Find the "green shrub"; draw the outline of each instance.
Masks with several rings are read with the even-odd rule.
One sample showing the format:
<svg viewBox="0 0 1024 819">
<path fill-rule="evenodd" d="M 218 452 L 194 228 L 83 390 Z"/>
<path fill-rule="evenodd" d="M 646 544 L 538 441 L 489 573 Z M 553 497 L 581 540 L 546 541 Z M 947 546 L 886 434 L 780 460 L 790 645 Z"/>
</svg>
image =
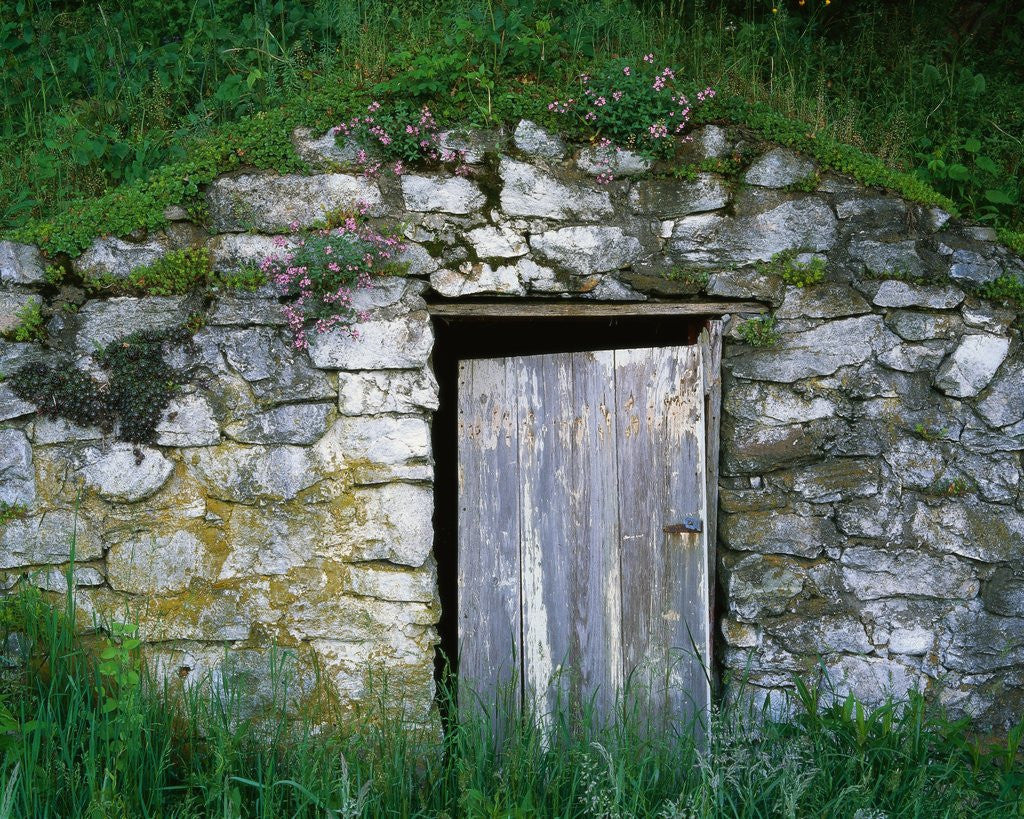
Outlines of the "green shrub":
<svg viewBox="0 0 1024 819">
<path fill-rule="evenodd" d="M 4 335 L 17 342 L 30 342 L 42 340 L 46 335 L 45 320 L 42 314 L 42 300 L 38 297 L 33 297 L 28 299 L 24 305 L 15 311 L 15 316 L 18 320 L 18 324 Z"/>
</svg>

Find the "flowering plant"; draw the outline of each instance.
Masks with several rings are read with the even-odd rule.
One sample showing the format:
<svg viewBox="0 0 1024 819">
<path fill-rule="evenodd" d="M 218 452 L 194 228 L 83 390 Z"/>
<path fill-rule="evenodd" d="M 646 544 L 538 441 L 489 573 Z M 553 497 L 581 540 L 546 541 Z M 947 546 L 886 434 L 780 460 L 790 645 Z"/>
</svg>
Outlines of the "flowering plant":
<svg viewBox="0 0 1024 819">
<path fill-rule="evenodd" d="M 610 62 L 594 75 L 580 74 L 580 94 L 564 100 L 554 100 L 547 107 L 553 112 L 578 118 L 596 135 L 608 141 L 604 144 L 627 147 L 649 155 L 664 155 L 671 149 L 672 138 L 682 134 L 691 118 L 695 106 L 714 96 L 716 91 L 709 87 L 698 92 L 692 101 L 679 87 L 675 70 L 668 66 L 657 68 L 654 54 L 646 54 L 638 65 L 623 60 Z"/>
<path fill-rule="evenodd" d="M 378 174 L 386 161 L 394 161 L 391 170 L 398 176 L 404 172 L 406 163 L 426 162 L 459 163 L 462 159 L 462 152 L 445 149 L 441 144 L 436 121 L 429 107 L 425 105 L 418 109 L 403 101 L 387 107 L 374 100 L 368 107 L 365 115 L 357 116 L 332 128 L 336 137 L 344 135 L 353 139 L 361 146 L 356 162 L 364 167 L 364 173 L 373 176 Z M 374 156 L 383 158 L 375 161 Z"/>
<path fill-rule="evenodd" d="M 337 225 L 310 232 L 300 237 L 275 237 L 275 244 L 282 249 L 280 254 L 266 257 L 260 266 L 281 293 L 292 300 L 283 307 L 297 349 L 308 348 L 307 325 L 310 321 L 318 334 L 339 327 L 355 338 L 359 334 L 353 323 L 366 319 L 365 311 L 358 310 L 354 301 L 354 291 L 371 286 L 371 276 L 376 273 L 387 273 L 394 264 L 394 257 L 404 249 L 404 245 L 394 236 L 384 234 L 367 225 L 360 225 L 355 216 L 347 216 Z"/>
</svg>

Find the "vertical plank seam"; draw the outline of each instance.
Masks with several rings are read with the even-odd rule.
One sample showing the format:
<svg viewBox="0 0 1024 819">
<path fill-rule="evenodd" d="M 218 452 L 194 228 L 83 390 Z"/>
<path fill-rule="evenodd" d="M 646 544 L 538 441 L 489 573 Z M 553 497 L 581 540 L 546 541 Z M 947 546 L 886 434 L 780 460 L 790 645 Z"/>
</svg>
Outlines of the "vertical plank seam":
<svg viewBox="0 0 1024 819">
<path fill-rule="evenodd" d="M 616 503 L 616 525 L 615 556 L 618 567 L 619 601 L 619 630 L 620 636 L 619 653 L 620 678 L 622 682 L 622 691 L 616 692 L 616 697 L 624 696 L 628 686 L 627 671 L 625 665 L 625 651 L 626 637 L 624 620 L 626 609 L 624 597 L 622 562 L 622 533 L 621 512 L 623 493 L 621 474 L 621 465 L 618 418 L 619 398 L 618 371 L 618 350 L 612 350 L 612 371 L 613 375 L 612 396 L 612 437 L 614 444 Z M 625 705 L 623 701 L 623 714 L 625 714 Z"/>
</svg>

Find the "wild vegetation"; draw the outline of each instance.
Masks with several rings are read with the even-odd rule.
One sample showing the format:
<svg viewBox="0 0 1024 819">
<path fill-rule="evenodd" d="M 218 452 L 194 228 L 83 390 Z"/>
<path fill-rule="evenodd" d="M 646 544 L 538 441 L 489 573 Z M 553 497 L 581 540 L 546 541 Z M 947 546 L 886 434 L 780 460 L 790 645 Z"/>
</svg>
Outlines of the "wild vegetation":
<svg viewBox="0 0 1024 819">
<path fill-rule="evenodd" d="M 262 678 L 269 692 L 261 703 L 252 676 L 210 675 L 188 687 L 152 678 L 143 664 L 135 625 L 111 622 L 84 637 L 73 628 L 81 616 L 70 593 L 62 603 L 27 587 L 0 602 L 5 651 L 0 704 L 0 817 L 269 817 L 492 816 L 633 817 L 959 816 L 1006 817 L 1024 813 L 1024 764 L 1019 753 L 1024 721 L 998 742 L 970 736 L 966 720 L 951 721 L 915 693 L 906 701 L 868 709 L 851 697 L 833 699 L 826 688 L 800 683 L 791 721 L 774 720 L 769 712 L 733 703 L 716 710 L 707 747 L 695 745 L 687 726 L 665 730 L 627 709 L 614 727 L 598 727 L 576 709 L 561 710 L 545 729 L 498 703 L 508 727 L 496 736 L 488 716 L 469 717 L 445 726 L 409 727 L 383 685 L 377 707 L 358 715 L 343 714 L 329 697 L 315 697 L 292 718 L 284 716 L 283 702 L 294 701 L 287 651 L 271 652 Z M 442 697 L 448 714 L 455 710 L 450 697 Z"/>
<path fill-rule="evenodd" d="M 925 0 L 896 4 L 875 0 L 716 0 L 645 2 L 592 0 L 567 5 L 546 0 L 454 0 L 446 4 L 263 0 L 114 0 L 99 5 L 72 0 L 17 0 L 0 8 L 0 86 L 3 102 L 0 132 L 7 147 L 0 159 L 0 222 L 11 228 L 66 209 L 68 200 L 101 194 L 117 184 L 150 182 L 126 202 L 106 203 L 104 210 L 146 210 L 148 196 L 186 200 L 211 167 L 238 163 L 285 168 L 296 161 L 287 146 L 286 126 L 300 122 L 325 128 L 357 117 L 373 99 L 404 100 L 416 110 L 427 103 L 438 122 L 493 124 L 527 116 L 564 129 L 568 119 L 547 108 L 552 101 L 580 97 L 579 76 L 588 73 L 599 83 L 620 60 L 657 54 L 658 66 L 672 65 L 679 90 L 717 89 L 718 98 L 701 116 L 746 121 L 774 137 L 820 153 L 828 164 L 876 178 L 880 172 L 864 155 L 837 147 L 842 142 L 860 148 L 949 197 L 967 214 L 1008 228 L 1020 227 L 1024 118 L 1024 12 L 1010 0 L 965 5 L 948 0 Z M 29 233 L 45 243 L 52 224 Z M 611 136 L 623 123 L 607 122 L 602 136 Z M 117 228 L 119 219 L 108 211 L 104 227 Z M 77 221 L 89 209 L 70 206 Z"/>
</svg>

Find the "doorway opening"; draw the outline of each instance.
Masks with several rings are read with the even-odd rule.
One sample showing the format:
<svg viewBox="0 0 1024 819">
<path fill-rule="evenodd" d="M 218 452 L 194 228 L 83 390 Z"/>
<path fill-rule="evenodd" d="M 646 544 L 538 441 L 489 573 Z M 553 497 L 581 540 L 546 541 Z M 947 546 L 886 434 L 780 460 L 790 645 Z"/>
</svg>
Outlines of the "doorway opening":
<svg viewBox="0 0 1024 819">
<path fill-rule="evenodd" d="M 551 315 L 537 314 L 537 304 L 522 304 L 522 313 L 516 313 L 516 303 L 503 302 L 500 311 L 483 309 L 475 313 L 475 305 L 461 304 L 456 311 L 449 302 L 433 310 L 435 338 L 433 365 L 439 384 L 439 406 L 432 425 L 432 447 L 435 458 L 434 554 L 437 561 L 441 612 L 439 628 L 440 643 L 436 658 L 436 676 L 439 684 L 450 684 L 459 672 L 459 577 L 458 404 L 460 361 L 645 348 L 675 348 L 695 345 L 714 314 L 693 314 L 615 315 L 601 315 L 582 309 L 579 315 Z M 713 554 L 714 542 L 708 542 L 708 548 Z M 562 302 L 558 308 L 572 307 Z M 709 505 L 708 514 L 715 514 Z"/>
</svg>

